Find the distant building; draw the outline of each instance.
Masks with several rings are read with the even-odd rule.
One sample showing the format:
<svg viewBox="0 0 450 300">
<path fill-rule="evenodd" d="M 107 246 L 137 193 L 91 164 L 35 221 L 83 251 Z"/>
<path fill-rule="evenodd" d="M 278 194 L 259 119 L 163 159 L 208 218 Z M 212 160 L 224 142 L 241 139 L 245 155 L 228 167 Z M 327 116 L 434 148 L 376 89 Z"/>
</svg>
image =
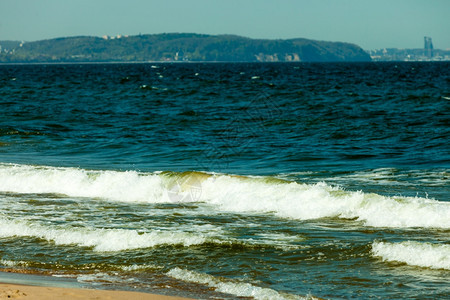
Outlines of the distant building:
<svg viewBox="0 0 450 300">
<path fill-rule="evenodd" d="M 423 48 L 409 49 L 387 48 L 383 49 L 372 50 L 368 51 L 370 56 L 373 61 L 450 61 L 450 49 L 446 50 L 431 48 L 430 44 L 427 49 Z"/>
<path fill-rule="evenodd" d="M 433 57 L 433 49 L 432 38 L 430 37 L 424 37 L 424 56 L 430 59 L 431 58 Z"/>
</svg>

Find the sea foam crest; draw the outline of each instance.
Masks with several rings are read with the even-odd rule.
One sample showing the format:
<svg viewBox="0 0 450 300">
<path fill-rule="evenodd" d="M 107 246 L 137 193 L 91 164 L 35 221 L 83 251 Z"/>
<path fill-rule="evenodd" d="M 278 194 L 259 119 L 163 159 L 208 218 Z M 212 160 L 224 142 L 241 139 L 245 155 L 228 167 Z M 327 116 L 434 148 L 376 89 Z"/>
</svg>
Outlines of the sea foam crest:
<svg viewBox="0 0 450 300">
<path fill-rule="evenodd" d="M 346 191 L 338 187 L 333 187 L 324 183 L 310 184 L 303 184 L 295 182 L 268 182 L 263 178 L 246 178 L 224 175 L 209 178 L 202 183 L 202 200 L 218 206 L 223 210 L 238 212 L 271 212 L 281 217 L 304 220 L 328 217 L 334 217 L 356 219 L 363 221 L 365 225 L 379 227 L 423 227 L 450 228 L 450 202 L 444 202 L 430 199 L 414 197 L 388 197 L 380 195 Z"/>
<path fill-rule="evenodd" d="M 311 297 L 303 297 L 285 293 L 281 293 L 269 288 L 263 288 L 249 283 L 220 279 L 211 275 L 178 268 L 173 268 L 166 274 L 171 277 L 179 280 L 201 284 L 214 288 L 217 292 L 235 295 L 239 297 L 252 297 L 256 299 L 315 299 Z"/>
<path fill-rule="evenodd" d="M 75 245 L 83 247 L 92 247 L 95 252 L 107 252 L 128 250 L 154 247 L 164 245 L 169 245 L 189 247 L 205 244 L 214 244 L 220 246 L 224 246 L 239 245 L 245 247 L 273 247 L 285 251 L 296 249 L 304 248 L 304 245 L 292 245 L 286 240 L 277 240 L 278 235 L 269 236 L 262 239 L 237 239 L 227 236 L 220 227 L 209 225 L 189 225 L 190 230 L 179 225 L 176 230 L 153 230 L 149 232 L 141 232 L 136 230 L 130 229 L 75 228 L 71 227 L 65 228 L 54 226 L 43 225 L 33 222 L 29 222 L 9 219 L 0 215 L 0 238 L 13 237 L 33 237 L 42 239 L 60 245 Z M 295 240 L 296 242 L 304 238 L 292 236 L 290 241 Z"/>
<path fill-rule="evenodd" d="M 379 242 L 374 242 L 372 245 L 372 254 L 377 257 L 381 257 L 385 261 L 395 261 L 405 263 L 413 266 L 426 267 L 434 269 L 443 269 L 450 270 L 450 245 L 410 241 L 406 241 L 397 243 Z"/>
<path fill-rule="evenodd" d="M 23 267 L 28 266 L 28 263 L 24 261 L 15 261 L 0 259 L 0 265 L 6 266 L 9 267 L 16 267 L 20 266 Z"/>
<path fill-rule="evenodd" d="M 304 220 L 328 217 L 335 217 L 361 220 L 366 226 L 385 227 L 415 227 L 450 228 L 450 202 L 446 202 L 416 197 L 389 197 L 369 193 L 345 191 L 341 188 L 328 185 L 326 183 L 306 184 L 285 181 L 269 177 L 249 177 L 220 174 L 207 174 L 199 172 L 178 173 L 174 172 L 150 173 L 107 171 L 92 171 L 74 168 L 61 168 L 20 165 L 0 164 L 0 191 L 22 193 L 58 193 L 76 197 L 100 198 L 117 201 L 129 201 L 150 203 L 167 202 L 203 202 L 209 204 L 222 211 L 245 213 L 272 213 L 280 217 Z"/>
<path fill-rule="evenodd" d="M 148 232 L 139 232 L 135 230 L 117 229 L 113 229 L 61 228 L 53 226 L 45 226 L 34 223 L 28 223 L 24 221 L 9 220 L 0 216 L 0 238 L 16 236 L 23 237 L 33 237 L 51 241 L 58 245 L 70 245 L 72 244 L 84 247 L 93 247 L 93 250 L 98 252 L 117 251 L 153 247 L 161 245 L 182 245 L 187 247 L 202 244 L 208 241 L 208 236 L 201 234 L 173 231 L 164 231 L 156 230 Z"/>
<path fill-rule="evenodd" d="M 47 193 L 62 194 L 75 197 L 81 197 L 102 198 L 121 201 L 143 201 L 148 202 L 156 199 L 163 200 L 163 189 L 160 177 L 152 173 L 145 174 L 133 171 L 122 172 L 112 171 L 101 171 L 87 170 L 75 168 L 60 168 L 40 166 L 21 165 L 11 164 L 0 164 L 0 191 L 23 193 Z"/>
</svg>

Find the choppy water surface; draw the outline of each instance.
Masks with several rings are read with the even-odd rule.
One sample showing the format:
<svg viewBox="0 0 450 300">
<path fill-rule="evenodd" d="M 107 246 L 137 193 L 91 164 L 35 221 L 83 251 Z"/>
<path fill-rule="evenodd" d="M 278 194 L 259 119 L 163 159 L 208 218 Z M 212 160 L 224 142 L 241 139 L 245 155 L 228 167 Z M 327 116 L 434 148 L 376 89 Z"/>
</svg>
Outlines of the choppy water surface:
<svg viewBox="0 0 450 300">
<path fill-rule="evenodd" d="M 123 288 L 203 298 L 300 298 L 309 295 L 325 298 L 444 298 L 450 294 L 450 147 L 450 63 L 401 63 L 275 64 L 135 64 L 99 65 L 0 65 L 0 267 L 46 273 L 61 277 L 71 277 L 88 286 Z"/>
</svg>

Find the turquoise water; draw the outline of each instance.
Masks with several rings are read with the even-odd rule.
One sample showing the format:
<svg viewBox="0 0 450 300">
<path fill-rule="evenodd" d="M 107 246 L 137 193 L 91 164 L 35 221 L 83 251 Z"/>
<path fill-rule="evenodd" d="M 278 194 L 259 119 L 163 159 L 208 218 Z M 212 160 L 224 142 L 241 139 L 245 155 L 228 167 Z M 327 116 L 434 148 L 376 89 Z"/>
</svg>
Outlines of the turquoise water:
<svg viewBox="0 0 450 300">
<path fill-rule="evenodd" d="M 450 188 L 449 164 L 450 76 L 448 63 L 396 63 L 276 64 L 178 64 L 32 65 L 0 66 L 0 267 L 31 271 L 76 279 L 79 283 L 100 288 L 110 287 L 206 298 L 299 298 L 309 295 L 324 298 L 443 298 L 449 295 L 450 255 Z"/>
</svg>

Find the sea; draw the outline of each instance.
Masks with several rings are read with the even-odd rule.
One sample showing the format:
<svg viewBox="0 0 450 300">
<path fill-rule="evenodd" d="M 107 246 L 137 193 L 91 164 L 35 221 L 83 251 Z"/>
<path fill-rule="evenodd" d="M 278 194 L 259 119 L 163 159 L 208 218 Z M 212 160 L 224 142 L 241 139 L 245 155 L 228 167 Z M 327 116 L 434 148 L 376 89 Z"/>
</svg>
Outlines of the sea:
<svg viewBox="0 0 450 300">
<path fill-rule="evenodd" d="M 0 271 L 31 273 L 72 281 L 90 288 L 131 290 L 201 299 L 369 299 L 449 299 L 450 288 L 450 62 L 370 62 L 366 63 L 180 63 L 0 65 Z"/>
</svg>

